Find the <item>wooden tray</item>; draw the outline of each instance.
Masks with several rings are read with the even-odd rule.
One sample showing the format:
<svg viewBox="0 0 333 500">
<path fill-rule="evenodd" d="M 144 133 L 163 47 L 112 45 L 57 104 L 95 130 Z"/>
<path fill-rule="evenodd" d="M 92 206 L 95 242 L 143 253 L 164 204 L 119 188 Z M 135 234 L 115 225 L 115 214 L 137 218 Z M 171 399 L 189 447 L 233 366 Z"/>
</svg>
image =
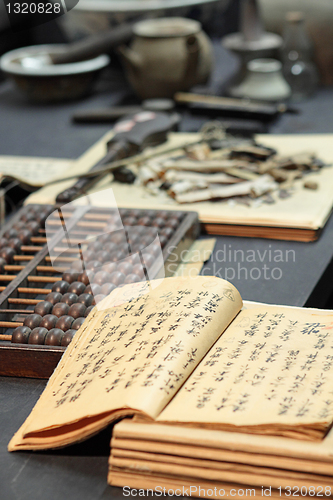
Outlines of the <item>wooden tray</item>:
<svg viewBox="0 0 333 500">
<path fill-rule="evenodd" d="M 13 280 L 9 282 L 5 289 L 0 295 L 0 321 L 10 323 L 21 317 L 22 322 L 22 309 L 32 309 L 34 305 L 24 304 L 25 299 L 42 300 L 44 295 L 24 293 L 26 289 L 32 289 L 33 280 L 60 278 L 62 274 L 50 267 L 49 249 L 53 248 L 64 240 L 62 231 L 56 231 L 49 246 L 45 244 L 23 268 L 19 270 Z M 0 340 L 0 375 L 39 378 L 49 378 L 66 348 L 44 345 L 18 344 L 12 343 L 8 340 Z M 174 262 L 180 261 L 181 252 L 188 249 L 199 235 L 199 223 L 197 214 L 193 212 L 184 212 L 178 226 L 168 240 L 163 249 L 164 272 L 165 276 L 171 276 L 174 270 Z M 77 207 L 71 215 L 70 220 L 66 219 L 66 226 L 69 231 L 80 221 L 84 221 L 88 213 L 90 217 L 105 218 L 111 211 L 106 208 L 84 207 Z M 30 206 L 28 205 L 17 213 L 15 217 L 0 231 L 0 238 L 20 220 L 22 216 L 30 210 Z M 150 275 L 152 278 L 161 276 L 161 269 L 153 265 Z M 13 330 L 6 323 L 6 327 L 0 327 L 1 335 L 10 335 Z M 152 210 L 139 210 L 143 217 L 147 213 L 152 214 Z M 23 252 L 17 257 L 17 261 L 28 254 Z M 42 226 L 39 231 L 40 235 L 45 235 L 45 231 Z M 120 214 L 125 214 L 128 209 L 122 209 Z M 170 211 L 170 217 L 179 211 Z M 45 210 L 45 206 L 40 205 L 40 211 Z M 45 268 L 49 267 L 50 271 L 45 274 Z M 31 240 L 41 240 L 38 236 Z M 42 267 L 44 272 L 39 271 Z M 173 266 L 169 266 L 171 262 Z"/>
</svg>

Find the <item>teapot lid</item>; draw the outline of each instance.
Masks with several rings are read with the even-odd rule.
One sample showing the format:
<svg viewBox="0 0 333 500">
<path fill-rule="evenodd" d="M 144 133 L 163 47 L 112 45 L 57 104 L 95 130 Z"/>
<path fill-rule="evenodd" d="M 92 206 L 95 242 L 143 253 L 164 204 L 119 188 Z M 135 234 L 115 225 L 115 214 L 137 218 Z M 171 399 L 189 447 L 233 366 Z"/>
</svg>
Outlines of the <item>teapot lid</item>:
<svg viewBox="0 0 333 500">
<path fill-rule="evenodd" d="M 201 24 L 197 21 L 185 18 L 177 17 L 169 17 L 165 18 L 161 18 L 144 20 L 137 23 L 133 26 L 133 31 L 136 36 L 154 38 L 162 38 L 190 36 L 195 34 L 201 31 Z"/>
</svg>

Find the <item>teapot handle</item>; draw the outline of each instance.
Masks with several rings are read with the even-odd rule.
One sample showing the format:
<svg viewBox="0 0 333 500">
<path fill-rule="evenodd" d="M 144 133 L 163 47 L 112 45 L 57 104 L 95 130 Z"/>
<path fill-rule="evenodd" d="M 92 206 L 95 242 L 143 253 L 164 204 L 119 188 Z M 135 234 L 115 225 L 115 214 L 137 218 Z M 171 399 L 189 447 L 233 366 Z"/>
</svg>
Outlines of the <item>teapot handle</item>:
<svg viewBox="0 0 333 500">
<path fill-rule="evenodd" d="M 187 90 L 191 87 L 196 83 L 196 77 L 198 68 L 199 56 L 199 42 L 197 37 L 195 34 L 187 37 L 185 41 L 186 48 L 188 55 L 187 63 L 184 74 L 182 82 L 182 86 L 183 90 Z"/>
</svg>

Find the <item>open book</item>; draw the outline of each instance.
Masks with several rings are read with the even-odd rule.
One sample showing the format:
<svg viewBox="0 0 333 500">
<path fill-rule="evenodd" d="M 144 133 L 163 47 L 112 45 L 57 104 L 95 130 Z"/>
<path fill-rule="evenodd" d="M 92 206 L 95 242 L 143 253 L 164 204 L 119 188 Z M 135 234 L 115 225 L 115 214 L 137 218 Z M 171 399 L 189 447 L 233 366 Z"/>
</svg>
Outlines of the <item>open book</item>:
<svg viewBox="0 0 333 500">
<path fill-rule="evenodd" d="M 181 277 L 127 285 L 115 290 L 94 309 L 69 346 L 31 414 L 9 443 L 9 450 L 56 448 L 87 438 L 109 424 L 126 416 L 134 415 L 149 422 L 278 436 L 308 440 L 321 440 L 330 428 L 333 418 L 333 404 L 331 379 L 333 370 L 333 313 L 328 311 L 309 311 L 302 309 L 255 304 L 242 307 L 242 299 L 233 285 L 219 278 L 199 276 L 194 278 Z"/>
</svg>

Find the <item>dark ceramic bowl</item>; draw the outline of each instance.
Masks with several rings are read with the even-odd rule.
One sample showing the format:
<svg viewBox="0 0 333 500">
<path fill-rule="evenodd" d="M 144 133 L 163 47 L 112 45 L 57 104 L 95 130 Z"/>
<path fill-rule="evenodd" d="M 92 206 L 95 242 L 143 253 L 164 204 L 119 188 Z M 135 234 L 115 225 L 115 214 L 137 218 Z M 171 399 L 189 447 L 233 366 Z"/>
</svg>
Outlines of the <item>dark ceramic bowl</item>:
<svg viewBox="0 0 333 500">
<path fill-rule="evenodd" d="M 41 45 L 22 48 L 11 51 L 2 56 L 0 60 L 0 69 L 7 75 L 14 80 L 18 89 L 26 95 L 28 99 L 37 102 L 53 102 L 76 99 L 80 98 L 90 93 L 92 89 L 99 72 L 109 64 L 110 60 L 107 55 L 101 55 L 95 58 L 84 61 L 66 64 L 52 64 L 51 55 L 66 51 L 66 45 Z"/>
</svg>

